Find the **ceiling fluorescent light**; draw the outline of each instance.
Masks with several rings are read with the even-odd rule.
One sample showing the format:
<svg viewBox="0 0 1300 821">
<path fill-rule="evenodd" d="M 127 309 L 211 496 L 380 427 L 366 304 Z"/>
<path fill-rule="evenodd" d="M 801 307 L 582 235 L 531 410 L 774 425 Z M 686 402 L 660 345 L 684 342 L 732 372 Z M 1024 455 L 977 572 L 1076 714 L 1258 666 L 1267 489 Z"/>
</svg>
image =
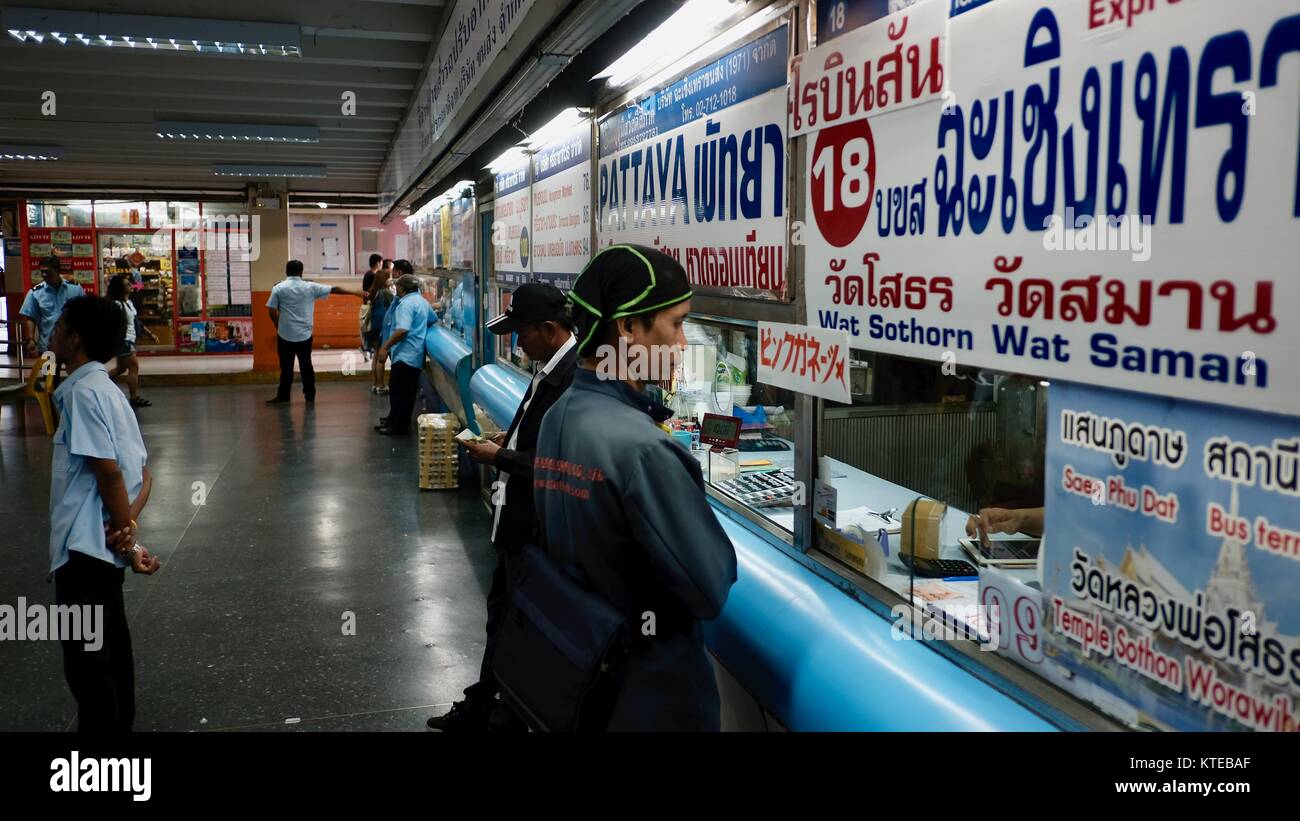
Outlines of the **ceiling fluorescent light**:
<svg viewBox="0 0 1300 821">
<path fill-rule="evenodd" d="M 516 145 L 508 149 L 489 163 L 485 168 L 495 174 L 500 170 L 514 167 L 524 162 L 528 156 L 528 152 L 522 146 Z"/>
<path fill-rule="evenodd" d="M 255 124 L 196 122 L 155 121 L 155 130 L 171 138 L 174 132 L 183 139 L 188 136 L 194 139 L 232 139 L 250 141 L 297 143 L 318 143 L 320 139 L 319 127 L 282 124 Z"/>
<path fill-rule="evenodd" d="M 239 164 L 215 164 L 213 168 L 213 173 L 218 176 L 243 177 L 261 177 L 276 178 L 283 177 L 306 178 L 320 178 L 328 176 L 326 166 L 316 165 L 261 165 Z"/>
<path fill-rule="evenodd" d="M 159 42 L 171 43 L 173 51 L 211 53 L 215 44 L 223 44 L 213 50 L 224 55 L 258 54 L 260 50 L 244 46 L 251 43 L 270 44 L 282 56 L 301 56 L 301 27 L 296 24 L 107 13 L 83 11 L 22 8 L 0 8 L 0 25 L 21 42 L 41 42 L 47 34 L 67 44 L 66 32 L 100 32 L 97 39 L 76 35 L 82 45 L 97 47 L 112 47 L 117 40 L 133 48 L 142 43 L 148 43 L 151 51 L 156 51 Z"/>
<path fill-rule="evenodd" d="M 466 188 L 473 189 L 473 182 L 469 180 L 460 180 L 441 194 L 434 200 L 455 200 L 460 198 L 462 193 Z"/>
<path fill-rule="evenodd" d="M 642 95 L 671 81 L 688 69 L 710 55 L 728 48 L 760 28 L 776 17 L 782 9 L 778 6 L 770 6 L 745 19 L 658 71 L 636 86 L 628 95 L 633 99 L 639 99 Z"/>
<path fill-rule="evenodd" d="M 744 5 L 726 0 L 691 0 L 621 57 L 592 79 L 606 78 L 611 86 L 620 87 L 628 84 L 637 78 L 676 61 L 711 39 L 718 25 L 741 9 Z"/>
<path fill-rule="evenodd" d="M 584 122 L 588 112 L 583 109 L 575 108 L 569 108 L 561 112 L 530 135 L 526 142 L 528 146 L 535 149 L 548 144 L 568 134 Z"/>
<path fill-rule="evenodd" d="M 63 148 L 56 146 L 30 145 L 0 145 L 0 159 L 12 161 L 17 160 L 31 160 L 42 161 L 63 159 Z"/>
</svg>

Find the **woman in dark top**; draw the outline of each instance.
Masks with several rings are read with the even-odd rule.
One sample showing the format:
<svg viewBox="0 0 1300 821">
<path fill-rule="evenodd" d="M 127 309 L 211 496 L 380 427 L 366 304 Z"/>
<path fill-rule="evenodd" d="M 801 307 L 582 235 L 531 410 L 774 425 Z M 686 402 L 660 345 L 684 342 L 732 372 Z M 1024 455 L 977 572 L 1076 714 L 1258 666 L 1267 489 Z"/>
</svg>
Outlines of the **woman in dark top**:
<svg viewBox="0 0 1300 821">
<path fill-rule="evenodd" d="M 139 396 L 139 360 L 135 352 L 137 335 L 137 330 L 141 330 L 157 343 L 158 339 L 148 327 L 137 321 L 138 308 L 129 298 L 128 276 L 119 274 L 112 277 L 109 282 L 106 293 L 107 297 L 117 305 L 123 316 L 123 336 L 116 354 L 116 363 L 109 373 L 110 378 L 114 379 L 125 373 L 131 404 L 136 407 L 143 407 L 151 405 L 149 401 Z"/>
<path fill-rule="evenodd" d="M 369 325 L 365 337 L 365 345 L 372 351 L 376 351 L 382 343 L 381 334 L 386 314 L 394 298 L 390 285 L 391 269 L 385 268 L 376 273 L 369 289 L 370 300 Z M 373 384 L 370 392 L 374 394 L 387 394 L 389 391 L 385 384 L 386 378 L 385 362 L 380 356 L 375 356 L 372 363 Z"/>
</svg>

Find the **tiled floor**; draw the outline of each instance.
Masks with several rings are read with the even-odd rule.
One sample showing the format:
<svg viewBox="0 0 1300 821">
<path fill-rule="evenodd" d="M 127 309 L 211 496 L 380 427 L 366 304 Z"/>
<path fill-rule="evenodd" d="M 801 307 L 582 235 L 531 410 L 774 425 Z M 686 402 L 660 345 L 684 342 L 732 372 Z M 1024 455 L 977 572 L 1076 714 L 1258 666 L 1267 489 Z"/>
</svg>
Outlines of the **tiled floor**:
<svg viewBox="0 0 1300 821">
<path fill-rule="evenodd" d="M 483 646 L 484 600 L 493 562 L 489 517 L 475 490 L 420 492 L 416 487 L 415 441 L 383 438 L 370 430 L 388 404 L 356 383 L 322 383 L 314 408 L 305 405 L 297 388 L 290 406 L 265 407 L 265 386 L 155 387 L 149 393 L 154 405 L 138 412 L 156 484 L 141 523 L 141 542 L 160 555 L 164 568 L 154 577 L 127 576 L 125 592 L 135 650 L 139 730 L 418 730 L 475 679 Z M 6 525 L 0 548 L 0 604 L 53 601 L 52 587 L 46 583 L 50 445 L 29 402 L 24 429 L 13 406 L 0 410 L 0 513 Z M 0 652 L 0 730 L 62 730 L 74 725 L 75 705 L 63 680 L 59 647 L 56 643 L 3 641 Z M 356 636 L 342 635 L 345 613 L 355 614 Z"/>
</svg>

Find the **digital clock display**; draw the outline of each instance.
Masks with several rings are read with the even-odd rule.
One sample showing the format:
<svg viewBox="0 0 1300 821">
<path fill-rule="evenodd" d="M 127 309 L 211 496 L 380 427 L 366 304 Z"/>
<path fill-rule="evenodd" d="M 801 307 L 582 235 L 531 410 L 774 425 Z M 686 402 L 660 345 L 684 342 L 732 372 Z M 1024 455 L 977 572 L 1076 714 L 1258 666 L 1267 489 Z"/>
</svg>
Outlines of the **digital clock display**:
<svg viewBox="0 0 1300 821">
<path fill-rule="evenodd" d="M 713 414 L 705 414 L 701 424 L 701 432 L 700 439 L 701 443 L 713 446 L 734 447 L 738 444 L 741 425 L 741 421 L 738 417 Z"/>
</svg>

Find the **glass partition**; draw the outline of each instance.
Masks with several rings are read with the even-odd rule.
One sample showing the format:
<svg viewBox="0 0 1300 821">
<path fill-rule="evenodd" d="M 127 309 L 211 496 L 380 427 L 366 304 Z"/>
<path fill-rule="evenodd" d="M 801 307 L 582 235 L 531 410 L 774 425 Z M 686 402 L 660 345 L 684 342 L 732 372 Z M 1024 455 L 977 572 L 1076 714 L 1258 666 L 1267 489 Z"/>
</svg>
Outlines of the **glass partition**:
<svg viewBox="0 0 1300 821">
<path fill-rule="evenodd" d="M 676 412 L 670 424 L 674 429 L 673 436 L 699 460 L 706 482 L 730 502 L 750 511 L 784 531 L 793 533 L 796 506 L 806 502 L 807 492 L 795 480 L 795 395 L 790 391 L 757 382 L 757 327 L 752 323 L 742 324 L 692 318 L 684 324 L 688 347 L 666 403 Z"/>
</svg>

